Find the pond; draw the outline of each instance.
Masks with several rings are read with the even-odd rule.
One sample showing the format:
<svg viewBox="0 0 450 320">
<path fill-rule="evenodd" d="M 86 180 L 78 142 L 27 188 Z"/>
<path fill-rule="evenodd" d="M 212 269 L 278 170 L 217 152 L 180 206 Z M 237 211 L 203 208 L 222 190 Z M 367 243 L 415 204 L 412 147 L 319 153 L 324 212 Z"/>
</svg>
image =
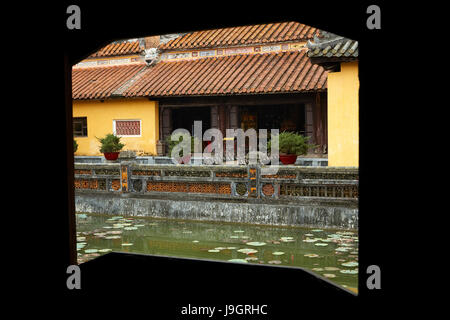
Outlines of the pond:
<svg viewBox="0 0 450 320">
<path fill-rule="evenodd" d="M 251 225 L 246 224 L 187 221 L 138 217 L 117 216 L 79 213 L 77 217 L 77 248 L 78 262 L 82 263 L 111 251 L 129 252 L 180 257 L 229 261 L 239 263 L 269 264 L 305 268 L 319 274 L 340 285 L 357 293 L 358 271 L 358 239 L 357 232 L 287 227 Z"/>
</svg>

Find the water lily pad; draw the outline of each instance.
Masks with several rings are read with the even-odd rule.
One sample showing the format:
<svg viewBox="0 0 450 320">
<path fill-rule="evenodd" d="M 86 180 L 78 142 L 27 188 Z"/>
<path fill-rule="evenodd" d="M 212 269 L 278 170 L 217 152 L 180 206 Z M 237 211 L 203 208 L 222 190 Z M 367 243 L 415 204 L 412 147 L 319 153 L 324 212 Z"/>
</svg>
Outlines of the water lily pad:
<svg viewBox="0 0 450 320">
<path fill-rule="evenodd" d="M 253 254 L 258 252 L 257 250 L 249 248 L 243 248 L 236 251 L 247 254 Z"/>
<path fill-rule="evenodd" d="M 311 253 L 312 254 L 306 254 L 303 256 L 312 258 L 319 257 L 319 255 Z"/>
<path fill-rule="evenodd" d="M 280 241 L 285 243 L 288 242 L 293 242 L 296 240 L 292 239 L 280 239 Z"/>
<path fill-rule="evenodd" d="M 87 253 L 94 253 L 98 252 L 98 249 L 88 249 L 83 252 Z"/>
<path fill-rule="evenodd" d="M 105 233 L 110 234 L 120 234 L 124 233 L 120 230 L 116 230 L 114 231 L 108 231 Z"/>
<path fill-rule="evenodd" d="M 112 251 L 112 249 L 106 248 L 107 249 L 101 249 L 97 251 L 99 252 L 104 253 Z"/>
<path fill-rule="evenodd" d="M 196 240 L 191 241 L 194 243 L 198 243 L 200 241 Z"/>
<path fill-rule="evenodd" d="M 315 243 L 315 246 L 328 246 L 328 244 L 326 243 Z"/>
<path fill-rule="evenodd" d="M 144 224 L 135 224 L 135 227 L 143 227 L 146 225 Z"/>
<path fill-rule="evenodd" d="M 337 276 L 334 274 L 324 273 L 326 274 L 323 274 L 324 277 L 330 278 L 334 278 Z"/>
<path fill-rule="evenodd" d="M 234 230 L 235 233 L 243 233 L 246 231 L 242 230 Z"/>
<path fill-rule="evenodd" d="M 343 263 L 340 265 L 348 267 L 353 267 L 358 266 L 358 262 L 354 261 L 350 261 L 350 262 Z"/>
<path fill-rule="evenodd" d="M 276 256 L 281 255 L 285 254 L 286 253 L 279 251 L 271 253 L 274 255 L 278 255 Z"/>
<path fill-rule="evenodd" d="M 224 250 L 227 248 L 223 247 L 217 247 L 214 249 L 219 250 Z"/>
<path fill-rule="evenodd" d="M 250 261 L 256 261 L 259 259 L 256 257 L 246 257 L 245 260 Z"/>
<path fill-rule="evenodd" d="M 232 250 L 236 249 L 236 247 L 227 247 L 227 249 Z"/>
<path fill-rule="evenodd" d="M 317 242 L 317 240 L 315 239 L 304 239 L 303 242 L 312 243 Z"/>
<path fill-rule="evenodd" d="M 304 235 L 308 237 L 313 237 L 314 235 L 309 233 Z"/>
<path fill-rule="evenodd" d="M 234 239 L 238 239 L 240 237 L 238 236 L 230 236 L 230 238 Z"/>
<path fill-rule="evenodd" d="M 320 268 L 315 267 L 317 268 L 312 268 L 313 271 L 322 271 L 325 269 L 318 267 Z"/>
<path fill-rule="evenodd" d="M 335 249 L 335 251 L 342 252 L 346 252 L 350 249 L 343 247 L 339 247 Z"/>
<path fill-rule="evenodd" d="M 105 233 L 94 233 L 94 236 L 101 237 L 105 236 L 107 234 Z"/>
<path fill-rule="evenodd" d="M 131 246 L 134 244 L 132 243 L 122 243 L 122 246 Z"/>
<path fill-rule="evenodd" d="M 311 230 L 311 232 L 321 232 L 324 230 L 320 229 L 313 229 L 315 230 Z"/>
<path fill-rule="evenodd" d="M 358 270 L 356 269 L 352 270 L 348 269 L 343 269 L 345 270 L 340 270 L 341 273 L 348 274 L 357 274 L 358 272 Z"/>
<path fill-rule="evenodd" d="M 208 252 L 215 253 L 216 253 L 221 251 L 216 249 L 211 249 L 209 250 L 208 251 Z"/>
<path fill-rule="evenodd" d="M 77 237 L 77 241 L 80 241 L 81 242 L 86 240 L 86 237 Z"/>
<path fill-rule="evenodd" d="M 248 263 L 248 261 L 244 259 L 231 259 L 229 260 L 228 261 L 228 262 L 243 263 Z"/>
<path fill-rule="evenodd" d="M 136 230 L 139 228 L 135 227 L 125 227 L 124 230 Z"/>
<path fill-rule="evenodd" d="M 105 239 L 109 239 L 107 240 L 114 239 L 119 239 L 122 237 L 120 236 L 115 235 L 113 236 L 107 236 L 103 238 Z"/>
<path fill-rule="evenodd" d="M 283 263 L 279 260 L 272 260 L 267 262 L 270 264 L 279 264 Z"/>
<path fill-rule="evenodd" d="M 264 242 L 248 242 L 245 244 L 252 246 L 263 246 L 267 244 Z"/>
</svg>

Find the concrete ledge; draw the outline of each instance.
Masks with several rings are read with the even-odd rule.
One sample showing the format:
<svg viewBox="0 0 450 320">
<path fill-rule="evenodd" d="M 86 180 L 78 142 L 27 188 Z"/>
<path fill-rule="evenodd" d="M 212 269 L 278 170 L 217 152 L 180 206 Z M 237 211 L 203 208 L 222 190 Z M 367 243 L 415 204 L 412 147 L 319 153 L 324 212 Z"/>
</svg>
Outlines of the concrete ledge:
<svg viewBox="0 0 450 320">
<path fill-rule="evenodd" d="M 256 203 L 244 201 L 209 200 L 191 199 L 185 199 L 152 198 L 127 194 L 117 194 L 93 192 L 76 192 L 75 197 L 76 212 L 99 213 L 115 215 L 134 216 L 205 221 L 243 223 L 284 226 L 310 227 L 332 229 L 343 229 L 356 230 L 358 226 L 358 210 L 356 205 L 344 205 L 338 202 L 334 204 L 329 200 L 325 203 L 306 200 L 302 203 L 284 203 L 280 204 Z"/>
</svg>

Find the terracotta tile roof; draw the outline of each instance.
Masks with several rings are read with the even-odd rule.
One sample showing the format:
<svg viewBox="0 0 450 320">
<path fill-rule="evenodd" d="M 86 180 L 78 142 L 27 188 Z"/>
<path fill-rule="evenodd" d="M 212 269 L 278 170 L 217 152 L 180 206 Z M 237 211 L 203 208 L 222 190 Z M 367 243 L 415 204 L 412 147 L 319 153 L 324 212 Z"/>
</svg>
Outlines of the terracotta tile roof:
<svg viewBox="0 0 450 320">
<path fill-rule="evenodd" d="M 193 32 L 169 41 L 167 43 L 160 45 L 159 49 L 180 49 L 205 48 L 222 46 L 280 42 L 291 41 L 305 41 L 312 38 L 318 31 L 318 29 L 296 22 L 286 22 L 282 23 L 266 24 L 237 27 L 217 29 L 203 31 Z"/>
<path fill-rule="evenodd" d="M 358 49 L 358 41 L 350 40 L 345 38 L 344 40 L 332 45 L 325 46 L 324 48 L 317 47 L 315 48 L 311 48 L 308 52 L 308 57 L 317 57 L 328 58 L 335 57 L 333 58 L 348 57 L 357 58 L 359 54 Z"/>
<path fill-rule="evenodd" d="M 319 35 L 314 36 L 314 41 L 308 41 L 307 45 L 308 49 L 308 56 L 312 58 L 357 58 L 359 54 L 358 49 L 358 41 L 353 40 L 324 31 L 320 31 Z"/>
<path fill-rule="evenodd" d="M 102 99 L 110 97 L 115 91 L 119 89 L 146 67 L 145 64 L 138 63 L 140 64 L 133 64 L 102 67 L 80 68 L 72 68 L 72 99 Z"/>
<path fill-rule="evenodd" d="M 124 96 L 132 97 L 137 96 L 174 96 L 207 95 L 279 93 L 317 91 L 326 89 L 327 72 L 320 66 L 312 64 L 305 51 L 298 51 L 258 54 L 226 56 L 168 62 L 162 61 L 140 74 L 140 79 L 136 80 L 128 89 L 123 92 Z"/>
<path fill-rule="evenodd" d="M 116 56 L 135 54 L 139 54 L 139 53 L 143 52 L 144 48 L 140 45 L 139 41 L 134 41 L 134 42 L 112 43 L 104 47 L 95 53 L 90 56 L 91 58 L 95 57 Z"/>
</svg>

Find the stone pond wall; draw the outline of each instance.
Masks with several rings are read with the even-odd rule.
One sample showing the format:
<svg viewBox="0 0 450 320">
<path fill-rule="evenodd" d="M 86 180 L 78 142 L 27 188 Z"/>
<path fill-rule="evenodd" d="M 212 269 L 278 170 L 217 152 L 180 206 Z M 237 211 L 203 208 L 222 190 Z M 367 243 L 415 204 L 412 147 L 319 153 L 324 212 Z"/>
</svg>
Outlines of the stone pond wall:
<svg viewBox="0 0 450 320">
<path fill-rule="evenodd" d="M 358 225 L 358 169 L 351 167 L 320 167 L 280 166 L 277 175 L 262 175 L 260 166 L 226 166 L 214 165 L 208 166 L 139 164 L 131 160 L 118 163 L 86 164 L 75 163 L 75 199 L 77 212 L 85 212 L 200 220 L 293 226 L 303 226 L 346 229 L 356 229 Z"/>
</svg>

